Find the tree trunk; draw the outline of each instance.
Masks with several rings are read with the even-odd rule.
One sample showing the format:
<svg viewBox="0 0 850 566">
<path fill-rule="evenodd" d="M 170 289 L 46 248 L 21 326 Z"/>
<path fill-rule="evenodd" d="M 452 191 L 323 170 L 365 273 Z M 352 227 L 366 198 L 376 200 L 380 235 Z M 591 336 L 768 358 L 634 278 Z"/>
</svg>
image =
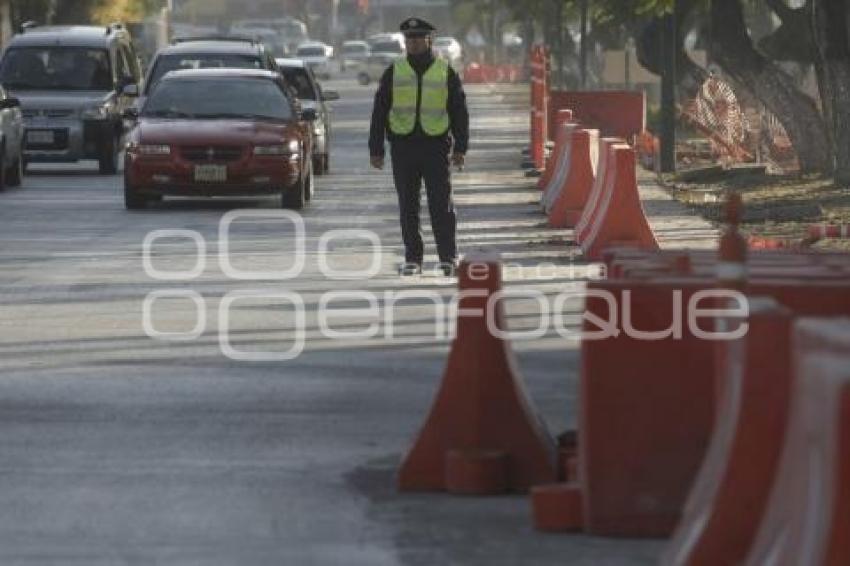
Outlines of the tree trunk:
<svg viewBox="0 0 850 566">
<path fill-rule="evenodd" d="M 834 171 L 836 182 L 843 185 L 850 185 L 850 105 L 850 12 L 842 0 L 815 0 L 813 8 L 813 24 L 818 52 L 816 67 L 818 76 L 818 82 L 826 119 L 833 145 Z"/>
<path fill-rule="evenodd" d="M 652 73 L 660 76 L 663 71 L 664 63 L 662 19 L 656 18 L 649 22 L 639 35 L 636 44 L 637 57 L 640 64 Z M 680 31 L 678 35 L 678 45 L 676 62 L 677 80 L 677 96 L 680 101 L 692 99 L 696 97 L 701 86 L 708 77 L 708 73 L 691 59 L 684 48 L 682 28 L 677 26 Z M 680 26 L 684 19 L 683 15 L 679 19 Z"/>
<path fill-rule="evenodd" d="M 735 83 L 750 92 L 772 112 L 783 125 L 798 156 L 802 172 L 832 172 L 831 150 L 827 130 L 815 102 L 798 89 L 793 79 L 756 50 L 748 33 L 740 0 L 711 0 L 711 17 L 713 33 L 712 44 L 712 58 Z"/>
</svg>

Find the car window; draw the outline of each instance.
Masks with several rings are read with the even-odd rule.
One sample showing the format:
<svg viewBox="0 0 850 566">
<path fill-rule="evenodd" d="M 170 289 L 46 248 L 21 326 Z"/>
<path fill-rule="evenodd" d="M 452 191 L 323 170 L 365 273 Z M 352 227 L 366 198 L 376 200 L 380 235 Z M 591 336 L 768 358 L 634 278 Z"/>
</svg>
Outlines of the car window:
<svg viewBox="0 0 850 566">
<path fill-rule="evenodd" d="M 9 49 L 0 65 L 0 80 L 7 88 L 25 90 L 85 90 L 108 91 L 113 89 L 113 78 L 108 53 L 105 49 L 62 47 L 23 47 Z"/>
<path fill-rule="evenodd" d="M 364 53 L 367 51 L 367 47 L 364 45 L 344 45 L 342 48 L 342 52 L 351 54 Z"/>
<path fill-rule="evenodd" d="M 191 54 L 172 54 L 162 55 L 156 58 L 146 89 L 149 91 L 168 71 L 205 68 L 238 68 L 261 69 L 267 67 L 268 63 L 263 63 L 259 56 L 227 53 L 212 53 L 204 54 L 195 53 Z"/>
<path fill-rule="evenodd" d="M 325 49 L 321 47 L 305 47 L 297 49 L 297 56 L 322 56 L 326 55 Z"/>
<path fill-rule="evenodd" d="M 379 42 L 374 45 L 372 49 L 373 52 L 390 53 L 402 53 L 403 51 L 401 46 L 398 42 L 394 41 L 388 42 Z"/>
<path fill-rule="evenodd" d="M 317 94 L 306 70 L 302 68 L 284 68 L 281 71 L 287 84 L 295 91 L 297 98 L 305 100 L 317 100 Z"/>
<path fill-rule="evenodd" d="M 151 117 L 176 117 L 192 119 L 216 119 L 239 118 L 279 120 L 291 120 L 293 116 L 290 102 L 280 85 L 270 80 L 248 78 L 220 77 L 200 78 L 176 78 L 163 81 L 154 88 L 143 107 L 142 116 Z"/>
</svg>

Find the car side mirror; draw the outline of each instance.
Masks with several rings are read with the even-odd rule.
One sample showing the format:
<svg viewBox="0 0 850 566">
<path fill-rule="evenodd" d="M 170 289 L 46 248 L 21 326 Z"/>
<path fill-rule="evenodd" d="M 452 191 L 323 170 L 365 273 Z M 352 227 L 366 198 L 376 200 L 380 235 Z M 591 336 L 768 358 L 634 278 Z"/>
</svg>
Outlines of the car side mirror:
<svg viewBox="0 0 850 566">
<path fill-rule="evenodd" d="M 318 119 L 318 115 L 315 109 L 311 108 L 306 108 L 301 113 L 301 120 L 309 122 L 313 122 Z"/>
<path fill-rule="evenodd" d="M 0 109 L 7 109 L 16 108 L 20 107 L 20 99 L 13 97 L 9 97 L 0 101 Z"/>
<path fill-rule="evenodd" d="M 139 110 L 134 107 L 125 109 L 122 113 L 122 119 L 130 122 L 134 122 L 138 120 L 139 116 Z"/>
<path fill-rule="evenodd" d="M 130 97 L 138 97 L 140 94 L 139 86 L 135 83 L 131 83 L 122 87 L 121 94 Z"/>
<path fill-rule="evenodd" d="M 334 101 L 340 99 L 340 94 L 336 91 L 330 90 L 326 90 L 328 91 L 322 90 L 322 99 L 325 101 Z"/>
</svg>

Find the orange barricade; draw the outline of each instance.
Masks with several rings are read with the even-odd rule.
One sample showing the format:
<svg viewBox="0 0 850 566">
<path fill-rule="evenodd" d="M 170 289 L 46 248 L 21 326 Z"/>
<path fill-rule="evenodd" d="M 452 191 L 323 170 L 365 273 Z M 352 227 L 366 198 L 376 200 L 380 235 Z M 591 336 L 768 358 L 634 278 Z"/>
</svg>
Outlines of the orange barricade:
<svg viewBox="0 0 850 566">
<path fill-rule="evenodd" d="M 553 171 L 551 178 L 544 188 L 541 197 L 541 206 L 544 212 L 548 214 L 569 174 L 571 164 L 570 159 L 571 155 L 572 133 L 577 130 L 579 126 L 574 123 L 569 122 L 562 125 L 558 134 L 562 142 L 560 147 L 556 147 L 554 151 L 557 152 L 557 163 Z"/>
<path fill-rule="evenodd" d="M 570 145 L 569 172 L 563 184 L 557 189 L 558 193 L 549 213 L 548 220 L 549 226 L 556 228 L 571 228 L 576 225 L 587 203 L 595 181 L 598 158 L 599 138 L 597 130 L 577 129 L 572 131 L 572 141 Z"/>
<path fill-rule="evenodd" d="M 796 375 L 790 420 L 776 478 L 765 514 L 748 557 L 744 564 L 751 566 L 770 564 L 778 566 L 806 565 L 835 566 L 850 564 L 850 538 L 847 531 L 850 524 L 850 398 L 850 320 L 837 321 L 805 320 L 797 322 L 795 336 Z"/>
<path fill-rule="evenodd" d="M 459 267 L 460 299 L 458 309 L 457 332 L 440 386 L 429 415 L 413 446 L 404 459 L 398 475 L 399 489 L 406 490 L 450 491 L 456 493 L 490 494 L 507 491 L 526 491 L 533 485 L 552 482 L 556 480 L 556 450 L 554 440 L 549 436 L 526 394 L 510 345 L 494 329 L 504 332 L 506 328 L 502 300 L 494 301 L 494 297 L 501 289 L 501 266 L 497 257 L 469 255 Z"/>
<path fill-rule="evenodd" d="M 551 180 L 561 161 L 564 146 L 567 142 L 567 137 L 563 126 L 572 121 L 572 111 L 565 109 L 558 112 L 557 126 L 555 132 L 555 143 L 551 158 L 547 160 L 545 168 L 542 175 L 538 181 L 537 186 L 540 190 L 545 190 Z"/>
<path fill-rule="evenodd" d="M 699 292 L 715 288 L 713 278 L 655 278 L 651 280 L 616 280 L 588 282 L 587 312 L 584 323 L 586 332 L 599 332 L 599 325 L 589 320 L 606 321 L 618 335 L 582 342 L 579 427 L 579 476 L 583 492 L 583 513 L 586 532 L 599 535 L 641 536 L 669 536 L 679 521 L 683 504 L 701 464 L 712 433 L 716 407 L 715 342 L 696 338 L 690 324 L 672 325 L 675 304 L 685 309 Z M 799 316 L 830 316 L 850 314 L 850 281 L 815 281 L 790 278 L 750 280 L 747 290 L 751 295 L 770 296 Z M 703 318 L 698 330 L 712 331 L 711 319 Z M 634 331 L 660 332 L 650 340 Z M 701 308 L 712 308 L 711 302 L 704 298 Z M 679 329 L 681 339 L 671 333 Z"/>
<path fill-rule="evenodd" d="M 575 241 L 580 244 L 585 240 L 588 228 L 593 224 L 600 199 L 606 185 L 608 172 L 610 168 L 607 165 L 610 147 L 616 144 L 625 144 L 625 142 L 619 138 L 608 138 L 602 137 L 599 142 L 597 167 L 595 180 L 589 196 L 588 201 L 575 228 Z"/>
<path fill-rule="evenodd" d="M 638 192 L 635 167 L 635 153 L 631 148 L 615 145 L 610 148 L 605 168 L 609 168 L 606 184 L 598 201 L 593 221 L 586 230 L 584 239 L 581 243 L 582 250 L 587 258 L 595 260 L 600 258 L 603 250 L 608 246 L 624 245 L 653 250 L 658 248 L 658 243 L 650 227 L 642 206 Z"/>
<path fill-rule="evenodd" d="M 730 331 L 744 322 L 749 326 L 746 335 L 732 341 L 718 342 L 717 390 L 720 401 L 715 428 L 707 454 L 687 501 L 682 519 L 661 563 L 667 566 L 714 566 L 724 564 L 740 564 L 746 557 L 764 512 L 775 476 L 788 418 L 792 385 L 791 340 L 792 312 L 770 298 L 750 298 L 748 317 L 726 319 L 725 324 Z"/>
<path fill-rule="evenodd" d="M 644 92 L 628 91 L 551 91 L 550 96 L 550 121 L 554 121 L 555 111 L 567 107 L 574 111 L 575 119 L 590 128 L 599 129 L 602 135 L 623 138 L 630 140 L 645 130 L 646 100 Z"/>
</svg>

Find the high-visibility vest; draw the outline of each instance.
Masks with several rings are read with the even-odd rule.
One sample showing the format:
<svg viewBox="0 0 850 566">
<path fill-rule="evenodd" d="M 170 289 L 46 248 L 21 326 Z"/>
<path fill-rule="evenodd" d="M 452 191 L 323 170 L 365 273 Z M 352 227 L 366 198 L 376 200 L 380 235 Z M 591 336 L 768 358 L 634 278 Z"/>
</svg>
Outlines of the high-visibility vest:
<svg viewBox="0 0 850 566">
<path fill-rule="evenodd" d="M 419 96 L 417 74 L 406 58 L 401 58 L 394 63 L 392 103 L 389 119 L 390 132 L 399 135 L 407 135 L 413 132 L 418 119 L 423 131 L 430 136 L 440 136 L 448 132 L 450 125 L 447 107 L 449 93 L 448 86 L 449 64 L 440 58 L 436 59 L 422 78 L 422 90 Z M 421 99 L 419 106 L 419 114 L 417 117 L 417 96 Z"/>
</svg>

